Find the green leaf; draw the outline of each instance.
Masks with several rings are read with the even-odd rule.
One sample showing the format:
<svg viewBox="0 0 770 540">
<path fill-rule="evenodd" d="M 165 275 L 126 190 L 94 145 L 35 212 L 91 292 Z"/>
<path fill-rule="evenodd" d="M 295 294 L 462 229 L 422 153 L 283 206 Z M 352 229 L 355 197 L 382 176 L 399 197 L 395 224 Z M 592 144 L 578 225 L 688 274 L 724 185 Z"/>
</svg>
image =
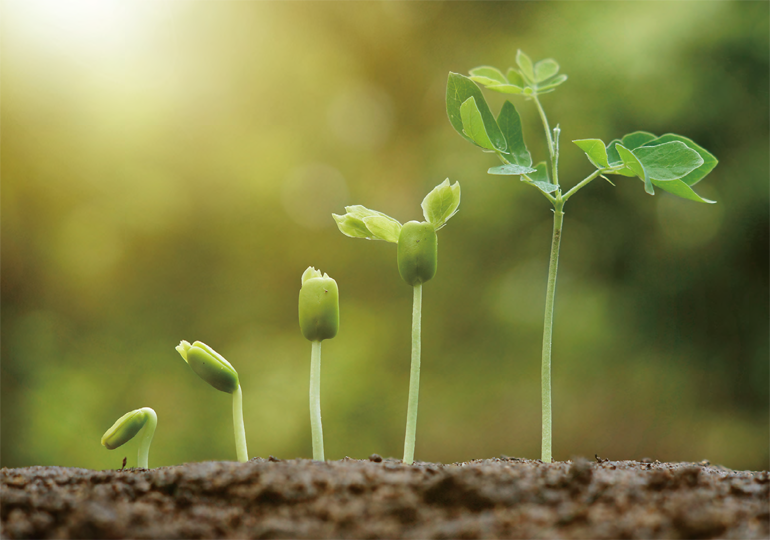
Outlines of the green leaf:
<svg viewBox="0 0 770 540">
<path fill-rule="evenodd" d="M 426 195 L 421 204 L 426 221 L 432 224 L 435 230 L 442 228 L 451 217 L 458 211 L 461 198 L 461 194 L 459 181 L 451 185 L 448 178 Z"/>
<path fill-rule="evenodd" d="M 531 82 L 535 81 L 534 71 L 531 59 L 524 53 L 520 50 L 517 50 L 516 62 L 520 69 L 523 76 Z"/>
<path fill-rule="evenodd" d="M 610 167 L 618 166 L 624 164 L 618 153 L 616 145 L 622 142 L 618 139 L 616 139 L 607 144 L 607 154 Z M 623 168 L 618 170 L 610 172 L 610 174 L 615 174 L 630 177 L 635 177 L 636 175 L 634 172 L 627 168 Z"/>
<path fill-rule="evenodd" d="M 385 214 L 374 210 L 369 209 L 361 205 L 345 206 L 346 214 L 341 216 L 332 213 L 332 215 L 337 224 L 340 231 L 347 236 L 355 238 L 363 238 L 377 240 L 384 240 L 389 241 L 390 234 L 388 231 L 393 229 L 396 225 L 400 228 L 400 223 L 396 220 Z M 381 218 L 371 221 L 378 230 L 384 237 L 369 228 L 367 220 L 371 218 Z M 388 225 L 386 221 L 393 222 Z"/>
<path fill-rule="evenodd" d="M 704 161 L 699 154 L 680 141 L 672 141 L 662 144 L 648 147 L 644 146 L 637 148 L 633 152 L 642 163 L 647 173 L 651 179 L 667 181 L 679 179 L 685 176 L 702 165 Z"/>
<path fill-rule="evenodd" d="M 494 84 L 486 87 L 487 89 L 502 93 L 509 94 L 519 94 L 523 92 L 523 88 L 521 87 L 510 84 Z"/>
<path fill-rule="evenodd" d="M 505 164 L 503 165 L 491 168 L 488 170 L 488 174 L 499 175 L 518 175 L 531 173 L 536 170 L 530 167 L 521 165 L 513 164 Z"/>
<path fill-rule="evenodd" d="M 636 156 L 629 150 L 620 144 L 616 144 L 616 148 L 621 159 L 627 168 L 631 170 L 636 176 L 642 179 L 645 185 L 645 190 L 649 195 L 654 195 L 654 189 L 650 177 L 642 164 Z"/>
<path fill-rule="evenodd" d="M 387 241 L 387 242 L 398 243 L 398 239 L 402 226 L 398 221 L 388 216 L 379 215 L 364 218 L 363 222 L 366 227 L 372 234 L 375 239 Z"/>
<path fill-rule="evenodd" d="M 536 63 L 534 67 L 535 82 L 542 82 L 557 74 L 560 68 L 559 64 L 554 59 L 545 59 Z"/>
<path fill-rule="evenodd" d="M 630 133 L 626 135 L 622 138 L 621 143 L 624 147 L 630 150 L 633 150 L 656 138 L 655 135 L 648 132 L 640 131 L 635 131 L 637 132 Z"/>
<path fill-rule="evenodd" d="M 653 146 L 663 144 L 672 141 L 680 141 L 699 154 L 703 160 L 703 164 L 682 178 L 680 179 L 691 187 L 701 180 L 715 168 L 718 163 L 718 159 L 709 152 L 688 138 L 675 134 L 665 134 L 649 142 L 643 146 Z"/>
<path fill-rule="evenodd" d="M 535 167 L 531 174 L 521 178 L 521 180 L 536 187 L 545 193 L 548 194 L 558 190 L 558 186 L 550 182 L 550 180 L 547 169 L 547 166 L 545 162 L 540 162 Z"/>
<path fill-rule="evenodd" d="M 604 169 L 609 167 L 609 164 L 607 152 L 605 145 L 601 139 L 584 139 L 582 140 L 577 140 L 571 141 L 574 143 L 585 152 L 590 162 L 598 169 Z"/>
<path fill-rule="evenodd" d="M 502 133 L 496 123 L 493 115 L 489 108 L 479 87 L 467 77 L 456 73 L 450 73 L 448 78 L 446 100 L 447 113 L 451 124 L 459 134 L 471 142 L 475 142 L 463 131 L 463 123 L 461 111 L 461 107 L 470 97 L 474 98 L 477 107 L 481 115 L 486 132 L 494 147 L 505 149 L 505 140 Z"/>
<path fill-rule="evenodd" d="M 541 94 L 546 93 L 551 91 L 564 82 L 569 78 L 566 74 L 561 74 L 546 82 L 542 84 L 537 85 L 537 93 Z"/>
<path fill-rule="evenodd" d="M 484 122 L 474 97 L 471 97 L 462 104 L 460 109 L 464 133 L 470 138 L 470 140 L 479 146 L 491 150 L 498 150 L 490 139 L 485 127 Z M 499 150 L 505 150 L 504 147 Z"/>
<path fill-rule="evenodd" d="M 487 85 L 494 84 L 508 84 L 508 81 L 501 71 L 496 68 L 489 66 L 481 66 L 470 70 L 470 79 L 481 84 Z"/>
<path fill-rule="evenodd" d="M 532 158 L 525 144 L 523 136 L 521 120 L 519 115 L 514 105 L 507 100 L 503 106 L 497 119 L 497 122 L 505 138 L 507 145 L 507 152 L 503 154 L 509 163 L 521 165 L 528 167 L 532 164 Z"/>
<path fill-rule="evenodd" d="M 513 68 L 509 68 L 506 74 L 506 78 L 510 84 L 515 86 L 522 87 L 526 86 L 526 82 L 519 71 Z"/>
<path fill-rule="evenodd" d="M 672 194 L 682 198 L 698 202 L 713 204 L 717 202 L 715 201 L 703 198 L 693 191 L 691 187 L 684 182 L 683 180 L 679 179 L 680 180 L 664 181 L 652 180 L 654 185 Z"/>
<path fill-rule="evenodd" d="M 362 219 L 356 218 L 348 214 L 342 215 L 332 214 L 333 217 L 338 226 L 339 230 L 345 235 L 354 238 L 365 238 L 369 239 L 373 236 L 364 223 Z"/>
</svg>

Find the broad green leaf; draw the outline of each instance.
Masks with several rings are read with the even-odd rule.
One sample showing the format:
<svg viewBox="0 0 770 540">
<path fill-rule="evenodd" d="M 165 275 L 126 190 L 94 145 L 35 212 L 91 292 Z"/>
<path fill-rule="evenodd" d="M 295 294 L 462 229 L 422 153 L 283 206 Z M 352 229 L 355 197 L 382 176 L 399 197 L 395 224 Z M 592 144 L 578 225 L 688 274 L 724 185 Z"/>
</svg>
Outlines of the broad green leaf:
<svg viewBox="0 0 770 540">
<path fill-rule="evenodd" d="M 626 135 L 622 138 L 621 143 L 624 147 L 632 151 L 638 147 L 643 145 L 648 142 L 656 138 L 655 135 L 648 132 L 640 131 L 635 131 L 637 132 L 630 133 Z"/>
<path fill-rule="evenodd" d="M 604 169 L 609 167 L 609 164 L 607 152 L 605 145 L 601 139 L 585 139 L 581 140 L 577 140 L 571 141 L 583 150 L 592 164 L 599 169 Z"/>
<path fill-rule="evenodd" d="M 345 235 L 354 238 L 372 238 L 373 236 L 364 223 L 362 219 L 354 217 L 349 214 L 342 215 L 332 214 L 333 217 L 338 226 L 339 230 Z"/>
<path fill-rule="evenodd" d="M 519 94 L 523 92 L 523 88 L 521 87 L 510 84 L 496 84 L 492 85 L 488 85 L 486 88 L 490 90 L 496 91 L 501 93 L 512 94 Z"/>
<path fill-rule="evenodd" d="M 481 66 L 470 70 L 470 79 L 485 85 L 496 84 L 508 84 L 508 81 L 501 71 L 496 68 L 489 66 Z"/>
<path fill-rule="evenodd" d="M 387 216 L 371 216 L 363 219 L 363 221 L 367 229 L 371 232 L 375 239 L 383 240 L 389 242 L 398 243 L 399 236 L 402 225 L 396 220 Z"/>
<path fill-rule="evenodd" d="M 691 187 L 701 180 L 715 168 L 718 162 L 717 158 L 709 152 L 688 138 L 675 134 L 665 134 L 658 138 L 648 142 L 643 146 L 653 146 L 662 144 L 673 141 L 680 141 L 692 149 L 699 153 L 703 160 L 703 164 L 682 178 L 680 179 Z"/>
<path fill-rule="evenodd" d="M 551 91 L 564 82 L 569 78 L 566 74 L 561 74 L 541 84 L 537 84 L 537 93 L 541 94 L 546 93 Z"/>
<path fill-rule="evenodd" d="M 546 194 L 551 193 L 558 190 L 558 186 L 550 182 L 550 180 L 547 169 L 547 166 L 545 162 L 539 162 L 533 171 L 525 177 L 520 180 L 535 186 Z"/>
<path fill-rule="evenodd" d="M 698 153 L 680 141 L 673 141 L 648 147 L 643 146 L 632 151 L 642 164 L 651 179 L 667 181 L 675 180 L 685 176 L 702 165 L 704 161 Z"/>
<path fill-rule="evenodd" d="M 535 79 L 533 65 L 531 59 L 524 53 L 520 50 L 517 50 L 516 62 L 520 69 L 523 76 L 530 81 L 534 83 Z"/>
<path fill-rule="evenodd" d="M 693 191 L 691 187 L 682 180 L 678 180 L 666 181 L 658 181 L 654 180 L 653 183 L 658 187 L 672 194 L 682 198 L 699 202 L 713 204 L 717 202 L 715 201 L 703 198 Z"/>
<path fill-rule="evenodd" d="M 503 106 L 498 117 L 497 122 L 505 138 L 507 145 L 507 152 L 503 155 L 509 163 L 521 165 L 528 167 L 532 164 L 532 158 L 525 144 L 522 131 L 521 119 L 514 105 L 507 100 Z"/>
<path fill-rule="evenodd" d="M 526 166 L 514 164 L 506 164 L 491 168 L 488 170 L 488 174 L 499 175 L 518 175 L 531 173 L 535 171 L 533 168 Z"/>
<path fill-rule="evenodd" d="M 490 150 L 498 150 L 490 139 L 485 127 L 484 122 L 474 97 L 469 97 L 461 106 L 460 110 L 464 133 L 477 145 Z M 499 149 L 505 151 L 505 147 Z"/>
<path fill-rule="evenodd" d="M 523 87 L 526 86 L 526 82 L 519 71 L 513 68 L 509 68 L 506 74 L 506 78 L 511 85 L 515 85 L 519 87 Z"/>
<path fill-rule="evenodd" d="M 616 139 L 607 144 L 607 154 L 610 167 L 613 167 L 624 164 L 619 155 L 616 146 L 622 141 Z M 627 168 L 623 168 L 610 173 L 631 177 L 637 176 L 634 172 Z"/>
<path fill-rule="evenodd" d="M 620 157 L 627 168 L 634 172 L 636 176 L 643 180 L 645 186 L 645 190 L 649 195 L 654 195 L 654 189 L 650 177 L 642 164 L 636 156 L 629 150 L 620 144 L 616 144 L 616 148 Z"/>
<path fill-rule="evenodd" d="M 459 181 L 451 185 L 448 178 L 443 182 L 435 187 L 424 199 L 421 204 L 426 221 L 432 224 L 435 230 L 442 228 L 451 217 L 458 211 L 461 197 L 461 193 Z"/>
<path fill-rule="evenodd" d="M 456 73 L 450 73 L 448 78 L 446 100 L 447 113 L 451 124 L 460 135 L 472 142 L 469 136 L 464 133 L 461 109 L 462 104 L 471 97 L 475 98 L 476 105 L 481 115 L 487 135 L 495 147 L 505 149 L 505 140 L 502 133 L 496 123 L 494 117 L 487 104 L 479 87 L 467 77 Z"/>
<path fill-rule="evenodd" d="M 534 67 L 535 82 L 542 82 L 557 74 L 560 68 L 559 64 L 554 59 L 545 59 L 536 63 Z"/>
</svg>

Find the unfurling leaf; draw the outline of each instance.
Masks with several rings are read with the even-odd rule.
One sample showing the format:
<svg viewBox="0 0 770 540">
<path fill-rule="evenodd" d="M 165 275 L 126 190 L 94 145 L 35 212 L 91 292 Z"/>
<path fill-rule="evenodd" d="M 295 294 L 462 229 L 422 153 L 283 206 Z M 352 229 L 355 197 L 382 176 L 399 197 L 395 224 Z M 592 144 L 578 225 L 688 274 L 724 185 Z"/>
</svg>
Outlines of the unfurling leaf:
<svg viewBox="0 0 770 540">
<path fill-rule="evenodd" d="M 447 114 L 451 124 L 459 134 L 468 140 L 475 143 L 464 131 L 461 107 L 469 98 L 473 97 L 482 119 L 486 133 L 495 148 L 501 148 L 505 151 L 505 140 L 487 104 L 479 87 L 469 78 L 457 73 L 450 73 L 448 77 L 446 99 Z"/>
<path fill-rule="evenodd" d="M 598 169 L 605 169 L 609 167 L 609 164 L 607 152 L 605 145 L 601 139 L 583 139 L 573 141 L 577 146 L 583 150 L 592 164 Z"/>
<path fill-rule="evenodd" d="M 421 203 L 425 220 L 432 225 L 436 231 L 442 228 L 451 217 L 458 211 L 461 198 L 461 193 L 459 181 L 451 185 L 448 178 L 429 192 Z"/>
<path fill-rule="evenodd" d="M 336 214 L 332 215 L 337 224 L 340 231 L 347 236 L 355 238 L 363 238 L 375 240 L 382 240 L 393 242 L 392 236 L 392 231 L 397 228 L 400 233 L 400 223 L 395 219 L 380 212 L 369 209 L 361 205 L 345 206 L 346 214 L 341 216 Z"/>
<path fill-rule="evenodd" d="M 363 221 L 368 230 L 372 233 L 374 239 L 382 240 L 393 243 L 397 243 L 402 225 L 396 220 L 387 216 L 378 215 L 364 218 Z"/>
</svg>

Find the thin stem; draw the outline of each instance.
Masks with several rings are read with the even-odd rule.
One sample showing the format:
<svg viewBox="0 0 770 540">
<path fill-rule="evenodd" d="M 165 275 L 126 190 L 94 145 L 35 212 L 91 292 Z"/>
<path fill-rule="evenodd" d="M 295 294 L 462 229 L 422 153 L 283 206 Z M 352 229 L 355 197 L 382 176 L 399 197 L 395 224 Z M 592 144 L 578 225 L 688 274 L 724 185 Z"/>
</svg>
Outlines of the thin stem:
<svg viewBox="0 0 770 540">
<path fill-rule="evenodd" d="M 558 186 L 558 176 L 556 172 L 556 167 L 555 163 L 556 159 L 556 153 L 548 121 L 545 112 L 540 103 L 536 95 L 532 95 L 531 98 L 534 102 L 540 115 L 544 128 L 547 140 L 550 157 L 551 159 L 552 175 L 554 179 L 554 183 Z"/>
<path fill-rule="evenodd" d="M 233 394 L 233 421 L 237 460 L 243 462 L 248 462 L 248 455 L 243 417 L 242 392 L 240 384 L 239 383 Z"/>
<path fill-rule="evenodd" d="M 150 446 L 154 435 L 157 424 L 157 416 L 154 410 L 148 407 L 142 409 L 148 417 L 143 429 L 144 431 L 142 439 L 139 447 L 137 465 L 141 468 L 149 469 L 148 459 Z"/>
<path fill-rule="evenodd" d="M 596 170 L 590 175 L 570 189 L 561 199 L 565 202 L 573 195 L 583 187 L 589 183 L 598 176 L 602 174 L 602 170 Z"/>
<path fill-rule="evenodd" d="M 552 460 L 552 412 L 551 389 L 551 357 L 554 304 L 558 263 L 563 221 L 563 200 L 559 200 L 555 206 L 554 213 L 554 224 L 549 266 L 544 322 L 544 326 L 541 373 L 542 419 L 542 437 L 541 460 L 549 464 Z"/>
<path fill-rule="evenodd" d="M 317 461 L 324 461 L 324 457 L 323 434 L 321 416 L 320 393 L 321 351 L 321 341 L 313 341 L 311 353 L 310 390 L 309 394 L 310 410 L 310 416 L 312 436 L 313 459 Z"/>
<path fill-rule="evenodd" d="M 412 336 L 411 367 L 407 419 L 403 461 L 407 464 L 413 464 L 414 456 L 416 437 L 416 428 L 418 408 L 420 375 L 421 337 L 421 316 L 422 294 L 422 283 L 414 284 L 412 323 Z"/>
</svg>

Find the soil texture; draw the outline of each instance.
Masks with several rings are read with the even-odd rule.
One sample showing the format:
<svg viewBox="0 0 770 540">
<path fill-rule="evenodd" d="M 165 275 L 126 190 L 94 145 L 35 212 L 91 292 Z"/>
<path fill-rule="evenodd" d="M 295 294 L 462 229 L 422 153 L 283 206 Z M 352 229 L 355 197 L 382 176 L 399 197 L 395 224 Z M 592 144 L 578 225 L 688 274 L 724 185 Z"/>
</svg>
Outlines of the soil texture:
<svg viewBox="0 0 770 540">
<path fill-rule="evenodd" d="M 744 538 L 770 538 L 770 477 L 767 472 L 735 471 L 703 463 L 670 463 L 579 459 L 548 464 L 525 459 L 505 458 L 450 464 L 418 462 L 410 466 L 374 455 L 367 460 L 348 459 L 324 462 L 254 458 L 247 463 L 205 462 L 148 470 L 136 469 L 105 471 L 57 467 L 35 467 L 0 470 L 0 516 L 3 538 Z"/>
</svg>

